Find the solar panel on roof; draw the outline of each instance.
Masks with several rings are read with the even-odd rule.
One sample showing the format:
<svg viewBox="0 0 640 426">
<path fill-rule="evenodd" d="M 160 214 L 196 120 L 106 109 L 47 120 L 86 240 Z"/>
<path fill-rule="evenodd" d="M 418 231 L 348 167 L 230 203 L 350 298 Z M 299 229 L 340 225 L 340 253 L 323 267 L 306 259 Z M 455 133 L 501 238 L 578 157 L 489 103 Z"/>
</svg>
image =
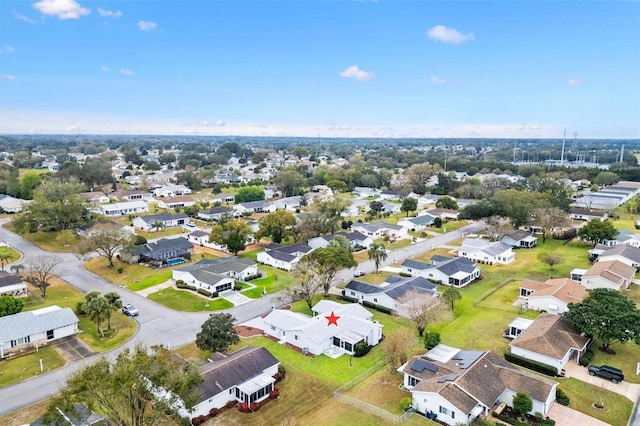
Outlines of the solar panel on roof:
<svg viewBox="0 0 640 426">
<path fill-rule="evenodd" d="M 411 369 L 417 372 L 421 373 L 426 367 L 424 362 L 420 360 L 416 360 L 411 366 Z"/>
<path fill-rule="evenodd" d="M 441 377 L 438 381 L 438 383 L 442 383 L 448 381 L 452 381 L 456 379 L 457 378 L 457 374 L 448 374 L 450 375 L 445 375 Z"/>
</svg>

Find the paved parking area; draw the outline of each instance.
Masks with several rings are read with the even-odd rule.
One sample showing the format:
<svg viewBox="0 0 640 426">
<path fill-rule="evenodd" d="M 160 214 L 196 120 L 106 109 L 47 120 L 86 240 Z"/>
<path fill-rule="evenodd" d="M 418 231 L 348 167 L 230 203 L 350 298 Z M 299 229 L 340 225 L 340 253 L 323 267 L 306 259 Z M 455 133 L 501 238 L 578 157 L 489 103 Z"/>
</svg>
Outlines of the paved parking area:
<svg viewBox="0 0 640 426">
<path fill-rule="evenodd" d="M 640 399 L 640 384 L 635 384 L 625 381 L 615 384 L 608 380 L 595 376 L 590 376 L 586 367 L 579 366 L 575 361 L 571 361 L 565 366 L 566 376 L 575 378 L 585 382 L 599 387 L 625 396 L 635 403 Z"/>
<path fill-rule="evenodd" d="M 64 359 L 65 359 L 66 363 L 72 363 L 92 356 L 97 353 L 93 351 L 75 335 L 53 341 L 51 344 Z"/>
</svg>

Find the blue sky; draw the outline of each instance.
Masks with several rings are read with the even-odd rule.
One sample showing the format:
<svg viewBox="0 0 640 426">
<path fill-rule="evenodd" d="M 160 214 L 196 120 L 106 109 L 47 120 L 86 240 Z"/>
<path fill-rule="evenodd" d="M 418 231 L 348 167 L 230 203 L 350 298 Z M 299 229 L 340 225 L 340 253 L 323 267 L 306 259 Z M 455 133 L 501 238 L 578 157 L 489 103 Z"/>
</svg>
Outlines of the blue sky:
<svg viewBox="0 0 640 426">
<path fill-rule="evenodd" d="M 582 138 L 640 138 L 640 2 L 636 1 L 353 1 L 159 1 L 151 0 L 123 1 L 68 0 L 4 1 L 0 2 L 0 133 L 110 133 L 388 137 L 485 137 L 532 138 L 561 137 L 563 129 Z"/>
</svg>

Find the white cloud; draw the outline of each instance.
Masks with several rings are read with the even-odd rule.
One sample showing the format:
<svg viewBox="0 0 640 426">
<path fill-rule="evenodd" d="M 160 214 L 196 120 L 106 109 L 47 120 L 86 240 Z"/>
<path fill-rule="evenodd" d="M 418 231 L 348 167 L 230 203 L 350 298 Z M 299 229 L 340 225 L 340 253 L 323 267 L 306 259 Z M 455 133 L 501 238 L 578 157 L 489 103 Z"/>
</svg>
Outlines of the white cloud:
<svg viewBox="0 0 640 426">
<path fill-rule="evenodd" d="M 106 72 L 105 73 L 110 71 L 110 68 L 106 66 L 101 66 L 100 69 L 102 72 Z"/>
<path fill-rule="evenodd" d="M 119 72 L 124 75 L 131 76 L 135 75 L 135 74 L 132 70 L 120 68 Z"/>
<path fill-rule="evenodd" d="M 373 79 L 375 74 L 359 69 L 357 65 L 354 65 L 347 68 L 339 74 L 344 78 L 354 78 L 359 81 L 367 81 Z"/>
<path fill-rule="evenodd" d="M 139 21 L 138 24 L 139 29 L 142 31 L 150 32 L 156 29 L 157 28 L 157 24 L 153 22 L 147 21 Z"/>
<path fill-rule="evenodd" d="M 122 12 L 118 10 L 119 11 L 114 11 L 103 9 L 99 7 L 98 12 L 101 17 L 118 18 L 122 16 Z"/>
<path fill-rule="evenodd" d="M 215 125 L 219 127 L 223 127 L 227 125 L 226 124 L 223 120 L 217 120 L 215 124 Z"/>
<path fill-rule="evenodd" d="M 431 76 L 430 80 L 433 84 L 442 85 L 446 84 L 446 80 L 438 78 L 437 76 Z"/>
<path fill-rule="evenodd" d="M 82 128 L 76 125 L 72 125 L 65 128 L 65 132 L 69 133 L 73 133 L 82 132 L 83 130 Z"/>
<path fill-rule="evenodd" d="M 0 49 L 0 53 L 13 53 L 15 50 L 14 46 L 6 45 L 1 48 Z"/>
<path fill-rule="evenodd" d="M 84 8 L 74 0 L 42 0 L 33 4 L 33 7 L 37 10 L 46 15 L 55 16 L 62 20 L 71 19 L 77 19 L 90 13 L 90 9 Z"/>
<path fill-rule="evenodd" d="M 14 10 L 13 12 L 14 18 L 15 18 L 22 21 L 27 23 L 34 24 L 36 23 L 36 21 L 23 15 L 19 13 Z"/>
<path fill-rule="evenodd" d="M 427 35 L 430 39 L 441 42 L 445 43 L 458 44 L 462 43 L 466 41 L 473 41 L 475 36 L 471 33 L 463 34 L 452 28 L 449 28 L 443 25 L 436 25 L 427 31 Z"/>
<path fill-rule="evenodd" d="M 15 76 L 14 75 L 6 74 L 4 75 L 2 75 L 1 78 L 5 80 L 11 80 L 9 81 L 15 80 Z"/>
<path fill-rule="evenodd" d="M 569 86 L 576 86 L 580 85 L 584 83 L 584 79 L 580 78 L 572 78 L 574 79 L 570 79 L 565 83 Z"/>
</svg>

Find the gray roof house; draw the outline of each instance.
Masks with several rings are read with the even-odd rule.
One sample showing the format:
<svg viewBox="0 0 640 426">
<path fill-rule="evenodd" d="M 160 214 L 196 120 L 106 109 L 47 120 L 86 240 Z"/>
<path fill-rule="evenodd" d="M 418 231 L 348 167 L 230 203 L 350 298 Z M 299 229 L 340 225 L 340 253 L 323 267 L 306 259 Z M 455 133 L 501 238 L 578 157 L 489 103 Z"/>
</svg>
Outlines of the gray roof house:
<svg viewBox="0 0 640 426">
<path fill-rule="evenodd" d="M 257 265 L 253 260 L 246 258 L 229 257 L 231 258 L 208 259 L 204 259 L 195 264 L 175 269 L 172 272 L 172 277 L 175 281 L 180 280 L 190 285 L 210 291 L 221 292 L 232 288 L 235 280 L 245 281 L 259 276 Z"/>
<path fill-rule="evenodd" d="M 27 346 L 41 344 L 72 335 L 78 332 L 78 318 L 70 308 L 64 308 L 55 305 L 31 311 L 22 312 L 12 315 L 0 317 L 0 359 L 4 358 L 10 354 Z"/>
<path fill-rule="evenodd" d="M 537 242 L 537 238 L 530 233 L 526 231 L 522 230 L 516 230 L 504 236 L 501 241 L 506 244 L 512 247 L 517 248 L 533 248 Z"/>
<path fill-rule="evenodd" d="M 75 403 L 72 408 L 63 410 L 57 407 L 56 408 L 61 417 L 53 423 L 44 423 L 43 417 L 39 419 L 29 425 L 32 426 L 109 426 L 110 423 L 106 417 L 89 410 L 85 404 Z"/>
<path fill-rule="evenodd" d="M 162 223 L 162 227 L 167 228 L 177 226 L 186 225 L 189 220 L 189 215 L 182 213 L 173 214 L 169 213 L 164 213 L 158 214 L 137 217 L 133 219 L 133 226 L 147 231 L 154 229 L 155 222 Z"/>
<path fill-rule="evenodd" d="M 5 271 L 0 271 L 0 296 L 6 296 L 4 295 L 15 296 L 25 296 L 29 293 L 26 285 L 20 276 L 15 274 L 11 274 Z"/>
<path fill-rule="evenodd" d="M 178 238 L 163 238 L 156 241 L 136 246 L 129 254 L 121 252 L 119 256 L 123 257 L 128 263 L 148 262 L 155 266 L 162 266 L 168 263 L 173 264 L 181 263 L 176 260 L 189 260 L 194 250 L 193 244 L 183 237 Z"/>
<path fill-rule="evenodd" d="M 591 260 L 596 259 L 598 261 L 604 261 L 617 260 L 635 268 L 640 268 L 640 248 L 629 245 L 623 244 L 611 247 L 597 246 L 593 249 L 589 251 Z"/>
<path fill-rule="evenodd" d="M 402 299 L 407 293 L 414 292 L 428 295 L 432 297 L 438 297 L 439 293 L 436 290 L 436 285 L 424 278 L 420 277 L 409 277 L 389 276 L 382 285 L 377 286 L 355 280 L 350 281 L 345 287 L 343 294 L 346 298 L 364 304 L 379 306 L 396 311 L 402 304 Z"/>
<path fill-rule="evenodd" d="M 431 259 L 431 263 L 427 263 L 410 259 L 406 259 L 401 265 L 401 272 L 413 276 L 417 276 L 438 282 L 442 284 L 458 287 L 463 287 L 467 285 L 480 277 L 480 270 L 470 259 L 459 257 L 451 258 L 440 256 L 435 256 Z"/>
<path fill-rule="evenodd" d="M 386 235 L 390 236 L 403 237 L 407 236 L 407 230 L 401 226 L 395 225 L 382 221 L 383 222 L 363 223 L 356 223 L 352 224 L 352 230 L 359 232 L 365 235 L 370 236 L 375 239 Z"/>
</svg>

